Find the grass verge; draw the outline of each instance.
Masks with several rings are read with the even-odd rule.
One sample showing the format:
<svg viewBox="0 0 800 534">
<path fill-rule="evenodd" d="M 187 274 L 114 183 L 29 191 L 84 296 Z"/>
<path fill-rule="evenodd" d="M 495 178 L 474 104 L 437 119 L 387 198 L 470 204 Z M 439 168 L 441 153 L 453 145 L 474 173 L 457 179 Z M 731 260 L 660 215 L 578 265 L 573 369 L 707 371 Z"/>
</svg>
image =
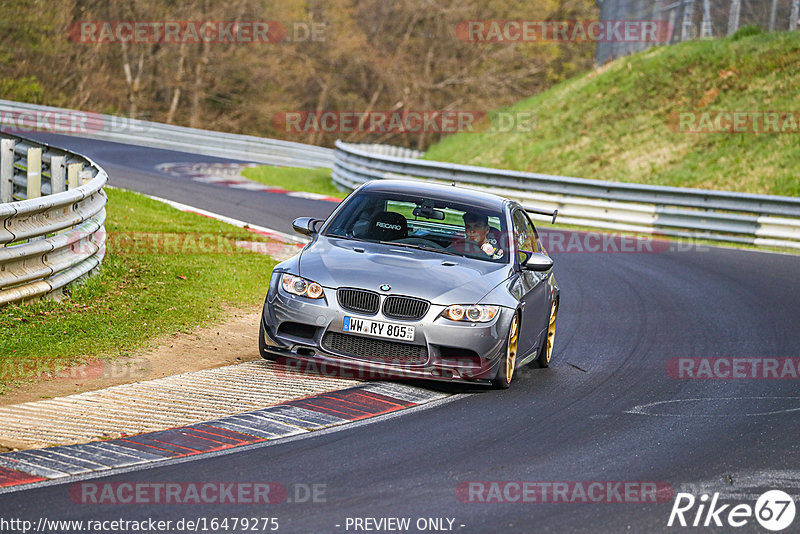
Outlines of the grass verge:
<svg viewBox="0 0 800 534">
<path fill-rule="evenodd" d="M 182 212 L 133 192 L 108 188 L 107 222 L 107 254 L 99 274 L 68 290 L 63 301 L 42 300 L 0 308 L 0 394 L 24 380 L 41 375 L 52 374 L 66 367 L 94 359 L 129 355 L 131 351 L 145 347 L 155 337 L 180 331 L 186 331 L 222 318 L 229 307 L 256 306 L 264 298 L 274 260 L 267 256 L 247 251 L 235 245 L 236 240 L 265 241 L 261 236 L 212 219 Z"/>
<path fill-rule="evenodd" d="M 322 168 L 312 169 L 288 167 L 258 166 L 243 170 L 242 175 L 249 179 L 266 185 L 275 186 L 290 191 L 300 191 L 316 193 L 338 198 L 346 196 L 347 192 L 337 187 L 331 179 L 331 169 Z"/>
<path fill-rule="evenodd" d="M 565 82 L 502 111 L 534 113 L 538 121 L 531 131 L 512 133 L 493 132 L 456 134 L 429 148 L 425 159 L 584 178 L 780 195 L 800 196 L 800 153 L 797 149 L 798 93 L 796 81 L 800 75 L 800 32 L 779 32 L 720 39 L 689 41 L 671 46 L 656 47 L 618 60 Z M 785 114 L 779 125 L 790 133 L 726 133 L 692 133 L 691 128 L 704 126 L 704 113 L 713 121 L 723 112 L 777 112 Z M 691 119 L 682 128 L 681 117 Z"/>
</svg>

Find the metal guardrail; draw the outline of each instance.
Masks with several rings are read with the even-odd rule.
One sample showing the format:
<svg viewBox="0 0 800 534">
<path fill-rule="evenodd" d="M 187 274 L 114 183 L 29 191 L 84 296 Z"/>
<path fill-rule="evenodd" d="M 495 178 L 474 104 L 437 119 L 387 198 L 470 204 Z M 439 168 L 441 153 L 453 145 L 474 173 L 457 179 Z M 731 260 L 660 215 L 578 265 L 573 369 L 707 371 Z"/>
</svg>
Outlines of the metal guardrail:
<svg viewBox="0 0 800 534">
<path fill-rule="evenodd" d="M 23 138 L 2 133 L 0 137 L 0 305 L 53 293 L 94 271 L 102 262 L 105 252 L 105 205 L 108 199 L 102 188 L 108 180 L 106 173 L 89 159 L 82 156 Z"/>
<path fill-rule="evenodd" d="M 121 117 L 4 100 L 0 100 L 0 126 L 16 128 L 13 133 L 24 133 L 26 128 L 87 138 L 184 152 L 271 165 L 315 168 L 319 167 L 330 168 L 333 164 L 333 149 L 299 143 L 178 126 Z"/>
<path fill-rule="evenodd" d="M 759 246 L 800 248 L 800 198 L 762 195 L 582 179 L 422 160 L 418 159 L 419 154 L 407 153 L 403 156 L 388 155 L 392 149 L 373 145 L 357 145 L 337 141 L 332 177 L 336 183 L 352 189 L 367 181 L 375 179 L 429 179 L 484 189 L 519 201 L 528 208 L 559 209 L 559 222 L 582 226 L 687 238 L 753 244 Z"/>
<path fill-rule="evenodd" d="M 485 189 L 521 201 L 524 206 L 541 209 L 559 209 L 559 221 L 567 224 L 622 231 L 753 244 L 760 246 L 800 248 L 800 198 L 761 195 L 594 180 L 496 169 L 421 160 L 419 151 L 386 145 L 356 145 L 337 141 L 335 150 L 296 143 L 195 129 L 105 115 L 0 100 L 0 125 L 9 126 L 9 117 L 16 126 L 32 123 L 39 129 L 90 138 L 268 164 L 310 167 L 333 167 L 333 180 L 342 186 L 353 188 L 368 180 L 386 178 L 430 179 Z M 25 178 L 17 176 L 13 189 L 21 198 L 20 185 Z M 50 184 L 44 180 L 41 193 L 50 194 Z"/>
<path fill-rule="evenodd" d="M 796 31 L 800 14 L 800 0 L 747 1 L 737 0 L 660 0 L 656 1 L 598 0 L 601 21 L 657 21 L 661 24 L 657 40 L 605 39 L 597 43 L 595 61 L 600 66 L 610 60 L 647 49 L 653 46 L 674 44 L 692 39 L 727 36 L 731 36 L 739 29 L 747 25 L 755 25 L 766 31 Z"/>
</svg>

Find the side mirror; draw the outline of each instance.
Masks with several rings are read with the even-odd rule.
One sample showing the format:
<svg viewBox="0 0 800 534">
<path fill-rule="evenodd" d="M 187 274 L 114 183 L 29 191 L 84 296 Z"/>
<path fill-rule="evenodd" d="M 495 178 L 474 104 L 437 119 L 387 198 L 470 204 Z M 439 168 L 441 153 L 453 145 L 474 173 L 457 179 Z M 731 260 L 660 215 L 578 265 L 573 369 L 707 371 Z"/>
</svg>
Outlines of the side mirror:
<svg viewBox="0 0 800 534">
<path fill-rule="evenodd" d="M 550 257 L 542 253 L 535 253 L 527 251 L 520 251 L 527 256 L 521 263 L 523 269 L 533 271 L 549 271 L 553 266 L 554 262 Z"/>
<path fill-rule="evenodd" d="M 316 224 L 322 222 L 322 220 L 309 217 L 301 217 L 294 220 L 292 224 L 294 231 L 300 234 L 308 236 L 312 236 L 317 233 Z"/>
</svg>

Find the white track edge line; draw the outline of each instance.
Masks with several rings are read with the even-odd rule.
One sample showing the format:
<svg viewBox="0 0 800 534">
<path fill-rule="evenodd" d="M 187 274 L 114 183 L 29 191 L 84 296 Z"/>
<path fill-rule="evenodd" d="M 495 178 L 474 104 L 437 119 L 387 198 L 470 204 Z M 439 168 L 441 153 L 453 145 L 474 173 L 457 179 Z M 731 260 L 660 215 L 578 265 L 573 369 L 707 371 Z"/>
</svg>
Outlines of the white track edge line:
<svg viewBox="0 0 800 534">
<path fill-rule="evenodd" d="M 195 207 L 167 199 L 130 190 L 129 190 L 150 199 L 166 204 L 180 211 L 197 213 L 232 225 L 241 228 L 247 228 L 273 235 L 286 241 L 301 244 L 307 244 L 309 240 L 276 230 L 253 224 Z M 107 188 L 126 190 L 128 189 L 118 188 L 111 186 L 104 186 Z"/>
</svg>

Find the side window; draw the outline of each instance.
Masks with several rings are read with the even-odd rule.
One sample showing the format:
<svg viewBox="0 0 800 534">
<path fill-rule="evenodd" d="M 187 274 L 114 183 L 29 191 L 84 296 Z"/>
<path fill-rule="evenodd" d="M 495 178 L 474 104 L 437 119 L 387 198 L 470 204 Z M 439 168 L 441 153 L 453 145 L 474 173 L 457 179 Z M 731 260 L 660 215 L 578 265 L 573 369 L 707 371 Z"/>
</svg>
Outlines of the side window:
<svg viewBox="0 0 800 534">
<path fill-rule="evenodd" d="M 514 235 L 518 256 L 520 262 L 524 261 L 524 256 L 520 251 L 525 251 L 532 252 L 536 251 L 535 238 L 535 233 L 526 216 L 521 210 L 516 210 L 513 215 L 513 227 Z"/>
<path fill-rule="evenodd" d="M 539 238 L 538 233 L 535 228 L 529 217 L 525 215 L 526 222 L 528 227 L 529 235 L 531 236 L 532 240 L 533 247 L 532 252 L 541 252 L 539 245 Z"/>
</svg>

